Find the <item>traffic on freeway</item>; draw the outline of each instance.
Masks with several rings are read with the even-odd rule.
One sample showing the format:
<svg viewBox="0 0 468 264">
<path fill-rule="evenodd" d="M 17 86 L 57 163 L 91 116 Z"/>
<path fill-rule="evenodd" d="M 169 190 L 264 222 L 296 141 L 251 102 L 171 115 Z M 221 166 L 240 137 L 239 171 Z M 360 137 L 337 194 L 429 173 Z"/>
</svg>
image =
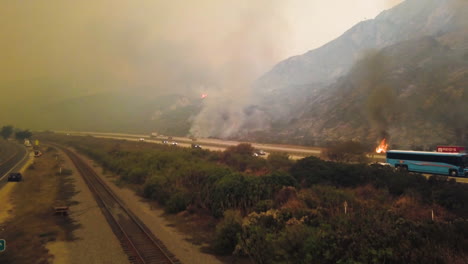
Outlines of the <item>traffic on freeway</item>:
<svg viewBox="0 0 468 264">
<path fill-rule="evenodd" d="M 195 143 L 202 148 L 214 151 L 222 151 L 231 146 L 235 146 L 241 143 L 249 143 L 256 149 L 257 149 L 267 155 L 258 155 L 261 156 L 269 156 L 266 154 L 273 152 L 281 152 L 288 153 L 292 159 L 299 159 L 308 156 L 319 156 L 323 148 L 273 144 L 263 144 L 248 142 L 244 142 L 225 140 L 216 139 L 198 138 L 194 141 L 193 139 L 184 137 L 178 137 L 156 136 L 151 137 L 147 135 L 139 134 L 113 133 L 91 132 L 63 131 L 54 131 L 57 133 L 79 136 L 91 136 L 103 138 L 109 138 L 126 140 L 141 141 L 152 143 L 177 145 L 183 147 L 191 147 L 193 143 Z"/>
</svg>

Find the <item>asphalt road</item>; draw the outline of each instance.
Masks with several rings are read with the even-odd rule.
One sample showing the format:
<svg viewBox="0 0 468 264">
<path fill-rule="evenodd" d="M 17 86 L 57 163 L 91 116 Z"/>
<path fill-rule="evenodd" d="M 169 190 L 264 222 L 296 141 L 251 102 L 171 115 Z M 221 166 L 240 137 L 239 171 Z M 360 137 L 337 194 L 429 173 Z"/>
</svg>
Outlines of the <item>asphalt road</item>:
<svg viewBox="0 0 468 264">
<path fill-rule="evenodd" d="M 110 133 L 90 132 L 61 131 L 55 131 L 58 133 L 80 136 L 86 136 L 88 135 L 96 137 L 138 141 L 140 138 L 144 138 L 145 142 L 156 143 L 162 143 L 163 140 L 167 140 L 170 142 L 174 141 L 178 143 L 178 146 L 185 147 L 190 147 L 192 143 L 201 145 L 203 149 L 207 149 L 215 151 L 223 151 L 228 147 L 237 145 L 241 143 L 248 143 L 258 150 L 263 150 L 268 153 L 277 152 L 288 153 L 292 159 L 299 159 L 308 156 L 318 156 L 322 153 L 322 148 L 314 147 L 309 147 L 289 145 L 269 144 L 263 144 L 251 142 L 244 142 L 224 140 L 217 139 L 197 138 L 195 142 L 191 138 L 181 137 L 173 137 L 169 141 L 167 136 L 150 137 L 149 135 L 139 134 Z"/>
<path fill-rule="evenodd" d="M 28 152 L 25 147 L 17 143 L 9 141 L 1 141 L 0 152 L 0 189 L 7 181 L 7 175 L 11 172 L 19 170 L 23 165 L 26 161 L 28 156 Z"/>
</svg>

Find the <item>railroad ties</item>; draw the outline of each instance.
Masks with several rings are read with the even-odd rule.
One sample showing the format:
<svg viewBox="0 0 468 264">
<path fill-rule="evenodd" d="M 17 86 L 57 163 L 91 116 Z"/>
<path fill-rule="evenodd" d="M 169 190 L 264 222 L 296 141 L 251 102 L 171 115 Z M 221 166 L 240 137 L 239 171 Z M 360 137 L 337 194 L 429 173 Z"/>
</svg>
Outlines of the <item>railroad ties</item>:
<svg viewBox="0 0 468 264">
<path fill-rule="evenodd" d="M 115 235 L 116 235 L 123 249 L 131 263 L 140 264 L 180 264 L 180 261 L 165 248 L 165 247 L 133 213 L 129 210 L 98 176 L 93 169 L 74 153 L 65 148 L 62 148 L 70 158 L 85 181 L 95 198 Z"/>
</svg>

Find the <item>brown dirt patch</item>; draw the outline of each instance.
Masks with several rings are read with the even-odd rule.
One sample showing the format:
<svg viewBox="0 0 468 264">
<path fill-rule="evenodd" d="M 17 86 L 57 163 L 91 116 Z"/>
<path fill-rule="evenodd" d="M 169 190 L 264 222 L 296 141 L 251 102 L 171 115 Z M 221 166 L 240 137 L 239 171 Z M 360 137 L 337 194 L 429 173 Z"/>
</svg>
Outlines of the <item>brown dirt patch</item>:
<svg viewBox="0 0 468 264">
<path fill-rule="evenodd" d="M 54 215 L 53 207 L 60 205 L 68 205 L 70 202 L 67 198 L 71 191 L 66 184 L 66 180 L 67 176 L 57 174 L 61 161 L 55 159 L 55 151 L 46 151 L 45 148 L 40 150 L 45 154 L 34 160 L 34 164 L 27 169 L 23 175 L 24 181 L 17 183 L 10 183 L 15 185 L 10 195 L 13 206 L 13 217 L 3 224 L 3 229 L 0 229 L 0 237 L 6 239 L 7 245 L 7 250 L 0 255 L 0 263 L 48 263 L 52 257 L 49 253 L 46 247 L 46 243 L 53 241 L 64 241 L 74 239 L 71 232 L 78 226 L 67 217 L 58 216 Z"/>
</svg>

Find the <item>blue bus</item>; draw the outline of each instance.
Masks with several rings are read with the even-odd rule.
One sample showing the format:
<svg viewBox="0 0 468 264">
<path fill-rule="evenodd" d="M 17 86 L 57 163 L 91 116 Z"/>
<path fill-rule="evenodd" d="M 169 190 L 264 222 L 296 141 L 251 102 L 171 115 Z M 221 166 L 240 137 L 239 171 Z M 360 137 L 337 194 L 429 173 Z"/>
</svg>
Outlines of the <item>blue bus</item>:
<svg viewBox="0 0 468 264">
<path fill-rule="evenodd" d="M 388 163 L 398 169 L 421 173 L 436 174 L 454 176 L 468 176 L 468 153 L 449 153 L 435 152 L 413 151 L 391 150 L 386 152 L 386 159 Z"/>
</svg>

